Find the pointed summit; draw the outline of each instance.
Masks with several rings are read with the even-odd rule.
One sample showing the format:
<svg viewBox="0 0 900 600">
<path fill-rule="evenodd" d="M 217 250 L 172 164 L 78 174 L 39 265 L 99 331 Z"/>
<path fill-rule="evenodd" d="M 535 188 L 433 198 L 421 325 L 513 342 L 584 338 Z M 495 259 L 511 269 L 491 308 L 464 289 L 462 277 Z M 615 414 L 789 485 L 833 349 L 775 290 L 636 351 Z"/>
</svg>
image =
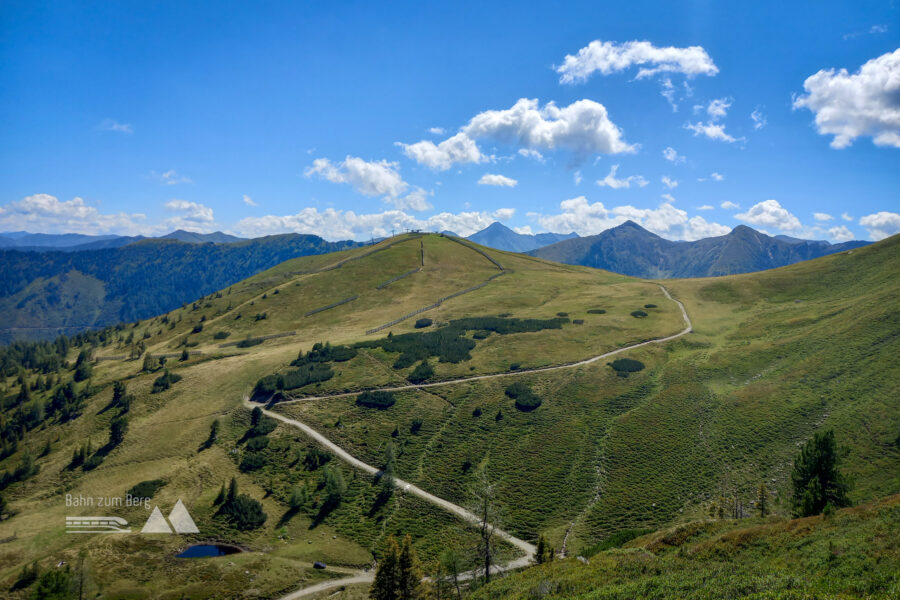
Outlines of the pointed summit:
<svg viewBox="0 0 900 600">
<path fill-rule="evenodd" d="M 172 531 L 158 507 L 159 506 L 155 506 L 150 516 L 141 531 L 141 533 L 154 533 L 171 534 Z"/>
<path fill-rule="evenodd" d="M 168 517 L 169 521 L 172 525 L 176 533 L 182 534 L 195 533 L 199 533 L 199 530 L 180 498 Z"/>
</svg>

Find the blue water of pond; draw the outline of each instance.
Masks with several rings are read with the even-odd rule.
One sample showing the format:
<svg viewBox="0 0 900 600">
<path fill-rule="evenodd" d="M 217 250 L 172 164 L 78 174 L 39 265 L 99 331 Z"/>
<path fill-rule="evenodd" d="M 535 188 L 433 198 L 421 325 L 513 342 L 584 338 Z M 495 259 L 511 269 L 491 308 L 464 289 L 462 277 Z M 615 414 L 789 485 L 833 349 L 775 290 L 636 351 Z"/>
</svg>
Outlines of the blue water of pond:
<svg viewBox="0 0 900 600">
<path fill-rule="evenodd" d="M 181 553 L 175 556 L 178 558 L 193 558 L 214 557 L 227 555 L 242 552 L 239 548 L 232 546 L 213 544 L 200 544 L 189 547 Z"/>
</svg>

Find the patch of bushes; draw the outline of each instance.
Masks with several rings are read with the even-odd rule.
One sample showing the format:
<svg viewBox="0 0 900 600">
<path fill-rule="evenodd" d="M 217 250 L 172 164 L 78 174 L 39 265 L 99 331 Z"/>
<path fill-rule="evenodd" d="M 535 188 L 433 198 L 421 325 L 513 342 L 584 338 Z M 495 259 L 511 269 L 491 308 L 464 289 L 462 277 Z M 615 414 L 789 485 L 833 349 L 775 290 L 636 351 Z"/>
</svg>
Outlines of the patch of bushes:
<svg viewBox="0 0 900 600">
<path fill-rule="evenodd" d="M 657 305 L 650 303 L 652 304 L 646 304 L 645 303 L 644 308 L 650 309 L 657 308 Z"/>
<path fill-rule="evenodd" d="M 143 481 L 135 485 L 127 491 L 127 494 L 134 498 L 152 498 L 158 490 L 168 483 L 162 479 L 151 480 Z"/>
<path fill-rule="evenodd" d="M 236 344 L 236 347 L 241 348 L 246 348 L 261 344 L 263 343 L 264 339 L 258 338 L 247 337 Z"/>
<path fill-rule="evenodd" d="M 515 382 L 506 388 L 505 393 L 507 396 L 515 400 L 515 407 L 521 411 L 527 412 L 535 409 L 541 405 L 542 401 L 540 397 L 535 394 L 527 384 L 520 382 Z"/>
<path fill-rule="evenodd" d="M 258 501 L 244 494 L 240 494 L 226 500 L 218 512 L 227 518 L 237 529 L 244 530 L 250 530 L 259 528 L 264 524 L 267 518 L 267 514 L 263 511 L 262 506 Z"/>
<path fill-rule="evenodd" d="M 605 314 L 607 310 L 603 309 L 590 309 L 586 311 L 589 314 Z"/>
<path fill-rule="evenodd" d="M 304 366 L 312 363 L 335 362 L 345 362 L 350 360 L 356 356 L 358 352 L 356 348 L 342 345 L 333 346 L 327 343 L 316 343 L 308 353 L 304 354 L 301 349 L 297 359 L 291 362 L 291 366 Z"/>
<path fill-rule="evenodd" d="M 263 450 L 268 447 L 269 443 L 269 439 L 267 435 L 260 435 L 251 438 L 247 443 L 246 447 L 248 451 L 256 452 Z"/>
<path fill-rule="evenodd" d="M 265 466 L 266 460 L 263 454 L 255 452 L 247 452 L 244 456 L 239 466 L 240 471 L 245 472 L 251 472 L 259 469 Z"/>
<path fill-rule="evenodd" d="M 221 340 L 225 339 L 229 337 L 231 333 L 227 331 L 220 331 L 216 333 L 213 336 L 215 340 Z"/>
<path fill-rule="evenodd" d="M 644 311 L 640 310 L 635 310 L 630 313 L 630 315 L 636 318 L 643 318 L 649 316 L 647 315 L 649 314 Z"/>
<path fill-rule="evenodd" d="M 361 393 L 357 398 L 356 405 L 384 410 L 392 406 L 395 402 L 394 394 L 390 392 L 378 391 L 369 391 Z"/>
<path fill-rule="evenodd" d="M 490 333 L 489 331 L 477 331 L 472 335 L 473 339 L 477 340 L 481 340 L 486 339 L 489 337 Z"/>
<path fill-rule="evenodd" d="M 414 327 L 417 329 L 425 328 L 431 326 L 433 322 L 433 320 L 429 318 L 420 318 L 415 322 Z"/>
<path fill-rule="evenodd" d="M 203 323 L 199 321 L 192 329 L 191 333 L 195 334 L 203 331 Z"/>
<path fill-rule="evenodd" d="M 409 376 L 408 380 L 415 384 L 421 383 L 434 376 L 434 372 L 433 367 L 425 360 L 418 364 Z"/>
<path fill-rule="evenodd" d="M 400 354 L 393 366 L 397 369 L 407 368 L 419 361 L 435 356 L 442 362 L 458 363 L 471 358 L 470 351 L 475 348 L 475 341 L 464 337 L 467 331 L 476 330 L 505 334 L 541 331 L 545 329 L 560 329 L 564 323 L 570 322 L 567 318 L 542 319 L 527 319 L 492 317 L 472 317 L 450 321 L 447 325 L 431 331 L 393 335 L 381 339 L 357 343 L 356 348 L 381 348 L 389 352 L 396 352 Z"/>
<path fill-rule="evenodd" d="M 168 389 L 175 383 L 181 380 L 182 376 L 170 372 L 167 368 L 162 375 L 154 381 L 151 393 L 159 393 Z"/>
<path fill-rule="evenodd" d="M 559 317 L 567 317 L 570 315 L 566 312 L 558 312 L 555 314 Z"/>
<path fill-rule="evenodd" d="M 519 370 L 521 366 L 520 363 L 511 363 L 509 367 L 509 368 L 510 371 L 514 371 Z"/>
<path fill-rule="evenodd" d="M 310 384 L 329 380 L 333 377 L 334 373 L 328 365 L 320 363 L 312 363 L 303 365 L 299 368 L 279 374 L 268 375 L 258 380 L 253 392 L 253 398 L 263 397 L 282 391 L 296 389 Z"/>
<path fill-rule="evenodd" d="M 582 325 L 584 324 L 584 320 L 582 319 L 574 319 L 573 322 L 573 324 L 578 325 Z"/>
<path fill-rule="evenodd" d="M 316 447 L 313 447 L 306 452 L 302 461 L 302 462 L 307 469 L 311 471 L 316 470 L 332 460 L 333 456 L 331 453 Z"/>
<path fill-rule="evenodd" d="M 625 543 L 642 536 L 654 532 L 654 529 L 625 529 L 615 533 L 598 543 L 582 549 L 579 555 L 589 557 L 596 555 L 600 552 L 623 546 Z"/>
<path fill-rule="evenodd" d="M 615 370 L 620 377 L 627 377 L 629 373 L 636 372 L 643 370 L 646 366 L 641 362 L 633 359 L 625 358 L 620 358 L 608 364 Z"/>
</svg>

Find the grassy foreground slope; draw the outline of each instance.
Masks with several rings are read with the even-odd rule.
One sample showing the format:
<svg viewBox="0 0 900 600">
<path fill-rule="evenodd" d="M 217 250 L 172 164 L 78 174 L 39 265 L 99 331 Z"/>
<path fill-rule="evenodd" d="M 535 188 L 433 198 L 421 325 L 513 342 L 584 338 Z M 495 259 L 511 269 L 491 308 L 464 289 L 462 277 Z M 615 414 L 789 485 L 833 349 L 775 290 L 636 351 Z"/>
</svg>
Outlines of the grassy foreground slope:
<svg viewBox="0 0 900 600">
<path fill-rule="evenodd" d="M 700 599 L 739 598 L 772 599 L 843 598 L 896 598 L 900 593 L 900 537 L 900 496 L 896 496 L 855 508 L 838 511 L 831 518 L 812 517 L 790 521 L 779 519 L 718 522 L 693 522 L 648 535 L 628 543 L 623 548 L 605 551 L 590 557 L 587 564 L 573 558 L 534 567 L 486 586 L 473 594 L 472 599 L 506 599 L 561 598 L 583 600 L 648 598 L 665 599 L 695 598 Z"/>
</svg>

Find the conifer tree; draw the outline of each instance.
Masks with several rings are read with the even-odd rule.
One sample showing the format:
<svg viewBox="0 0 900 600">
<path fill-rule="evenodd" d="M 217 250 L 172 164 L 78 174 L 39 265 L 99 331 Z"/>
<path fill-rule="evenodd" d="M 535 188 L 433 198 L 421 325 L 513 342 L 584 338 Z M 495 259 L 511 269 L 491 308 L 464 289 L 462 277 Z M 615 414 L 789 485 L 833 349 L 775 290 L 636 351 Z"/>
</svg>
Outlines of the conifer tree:
<svg viewBox="0 0 900 600">
<path fill-rule="evenodd" d="M 768 499 L 768 489 L 764 482 L 759 484 L 757 491 L 757 505 L 756 507 L 760 517 L 763 518 L 767 516 L 769 512 Z"/>
<path fill-rule="evenodd" d="M 791 477 L 793 486 L 793 511 L 795 516 L 804 517 L 822 513 L 829 504 L 834 508 L 849 506 L 851 502 L 847 496 L 849 487 L 838 468 L 839 458 L 834 433 L 830 430 L 822 433 L 817 433 L 804 446 L 795 460 Z"/>
<path fill-rule="evenodd" d="M 397 592 L 400 580 L 399 567 L 399 558 L 400 550 L 395 538 L 392 535 L 387 538 L 387 547 L 378 564 L 374 580 L 369 596 L 371 600 L 397 600 L 398 596 Z"/>
</svg>

